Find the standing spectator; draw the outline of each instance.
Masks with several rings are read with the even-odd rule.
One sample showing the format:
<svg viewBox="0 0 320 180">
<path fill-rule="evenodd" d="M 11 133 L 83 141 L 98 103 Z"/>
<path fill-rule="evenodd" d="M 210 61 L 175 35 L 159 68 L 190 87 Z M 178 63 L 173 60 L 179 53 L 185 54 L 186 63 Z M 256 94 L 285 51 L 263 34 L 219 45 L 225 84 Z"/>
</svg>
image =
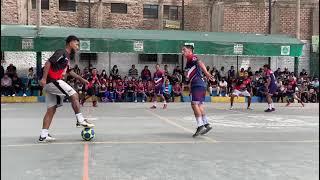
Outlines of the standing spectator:
<svg viewBox="0 0 320 180">
<path fill-rule="evenodd" d="M 281 68 L 277 68 L 277 69 L 274 73 L 274 74 L 277 79 L 280 75 L 281 77 L 282 71 L 281 73 Z"/>
<path fill-rule="evenodd" d="M 13 96 L 14 96 L 20 92 L 21 90 L 23 94 L 23 96 L 26 96 L 25 91 L 25 87 L 22 82 L 20 78 L 17 78 L 19 77 L 15 74 L 12 79 L 13 93 L 12 97 Z"/>
<path fill-rule="evenodd" d="M 103 69 L 100 75 L 100 80 L 102 79 L 106 79 L 104 80 L 108 79 L 108 77 L 105 69 Z"/>
<path fill-rule="evenodd" d="M 16 68 L 13 64 L 9 64 L 9 66 L 7 68 L 7 73 L 10 78 L 12 78 L 16 73 Z"/>
<path fill-rule="evenodd" d="M 174 69 L 172 74 L 173 74 L 177 73 L 182 74 L 182 69 L 181 71 L 180 66 L 176 66 Z"/>
<path fill-rule="evenodd" d="M 182 95 L 182 88 L 180 83 L 175 83 L 173 87 L 173 97 L 179 97 Z M 173 99 L 174 102 L 174 98 Z"/>
<path fill-rule="evenodd" d="M 248 67 L 247 71 L 248 73 L 248 75 L 251 79 L 253 77 L 253 73 L 251 67 Z"/>
<path fill-rule="evenodd" d="M 121 78 L 119 74 L 119 69 L 118 71 L 117 65 L 114 65 L 110 72 L 110 76 L 114 79 L 118 79 Z"/>
<path fill-rule="evenodd" d="M 7 75 L 9 74 L 4 74 L 4 76 L 1 80 L 1 95 L 4 96 L 11 96 L 13 93 L 12 79 Z"/>
<path fill-rule="evenodd" d="M 0 73 L 0 78 L 1 80 L 4 76 L 5 71 L 4 73 L 4 68 L 1 64 Z"/>
<path fill-rule="evenodd" d="M 142 81 L 147 81 L 151 80 L 151 73 L 149 69 L 148 70 L 148 66 L 145 66 L 143 70 L 141 71 L 141 75 Z"/>
<path fill-rule="evenodd" d="M 236 74 L 235 73 L 234 66 L 231 66 L 231 68 L 228 72 L 228 83 L 230 83 L 230 80 L 234 78 L 235 78 Z"/>
<path fill-rule="evenodd" d="M 288 68 L 285 67 L 283 72 L 281 73 L 284 74 L 287 78 L 290 74 L 290 73 L 288 69 Z"/>
<path fill-rule="evenodd" d="M 164 72 L 165 76 L 170 77 L 170 74 L 168 69 L 168 65 L 166 63 L 164 66 Z"/>
<path fill-rule="evenodd" d="M 173 84 L 178 83 L 182 83 L 182 75 L 177 71 L 176 70 L 174 74 L 173 74 L 171 79 L 172 79 Z"/>
<path fill-rule="evenodd" d="M 165 84 L 163 86 L 163 96 L 164 96 L 166 101 L 169 102 L 171 102 L 172 98 L 172 85 L 170 83 L 169 79 L 166 79 Z"/>
<path fill-rule="evenodd" d="M 142 82 L 140 81 L 137 86 L 137 99 L 135 101 L 136 103 L 138 98 L 141 98 L 143 103 L 144 102 L 145 102 L 147 97 L 145 92 L 145 88 Z"/>
<path fill-rule="evenodd" d="M 222 66 L 219 73 L 220 79 L 223 79 L 223 77 L 226 81 L 227 77 L 227 73 L 224 68 L 224 66 Z"/>
<path fill-rule="evenodd" d="M 131 68 L 130 70 L 129 68 L 128 76 L 136 79 L 138 78 L 138 70 L 136 69 L 134 63 Z"/>
<path fill-rule="evenodd" d="M 225 77 L 223 77 L 221 81 L 219 83 L 219 93 L 218 91 L 219 96 L 226 96 L 228 94 L 227 90 L 228 84 L 226 80 L 225 81 Z"/>
<path fill-rule="evenodd" d="M 241 68 L 239 73 L 238 76 L 240 78 L 244 78 L 245 74 L 244 68 Z"/>
<path fill-rule="evenodd" d="M 305 78 L 309 75 L 308 74 L 305 69 L 302 69 L 302 72 L 300 72 L 300 76 Z"/>
<path fill-rule="evenodd" d="M 73 69 L 76 74 L 80 75 L 81 73 L 81 71 L 77 64 L 76 63 Z"/>
</svg>

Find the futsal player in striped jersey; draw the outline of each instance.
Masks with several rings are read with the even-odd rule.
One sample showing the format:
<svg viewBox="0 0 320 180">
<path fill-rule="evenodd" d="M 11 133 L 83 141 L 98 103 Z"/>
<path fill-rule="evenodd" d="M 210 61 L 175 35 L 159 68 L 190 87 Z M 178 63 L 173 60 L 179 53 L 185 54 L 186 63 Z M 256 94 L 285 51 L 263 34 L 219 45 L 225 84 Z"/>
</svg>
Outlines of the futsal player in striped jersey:
<svg viewBox="0 0 320 180">
<path fill-rule="evenodd" d="M 213 78 L 207 70 L 205 64 L 201 61 L 198 58 L 198 57 L 193 54 L 193 46 L 189 45 L 185 45 L 182 49 L 182 53 L 183 55 L 186 59 L 187 60 L 186 65 L 186 76 L 190 84 L 190 93 L 192 96 L 191 106 L 193 110 L 196 120 L 197 124 L 197 128 L 195 134 L 194 132 L 193 137 L 195 137 L 199 135 L 203 135 L 210 131 L 212 128 L 209 123 L 205 111 L 203 102 L 205 101 L 206 87 L 206 83 L 203 78 L 202 75 L 202 71 L 210 82 L 214 79 Z"/>
</svg>

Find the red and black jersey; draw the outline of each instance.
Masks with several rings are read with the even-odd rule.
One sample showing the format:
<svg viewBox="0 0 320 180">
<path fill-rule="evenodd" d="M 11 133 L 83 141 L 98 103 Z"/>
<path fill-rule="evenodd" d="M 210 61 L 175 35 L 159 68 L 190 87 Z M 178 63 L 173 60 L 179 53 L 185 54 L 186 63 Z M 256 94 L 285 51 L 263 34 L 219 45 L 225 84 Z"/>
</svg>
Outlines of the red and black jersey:
<svg viewBox="0 0 320 180">
<path fill-rule="evenodd" d="M 51 64 L 48 74 L 47 79 L 47 81 L 55 81 L 63 78 L 63 74 L 66 72 L 69 73 L 67 72 L 71 71 L 70 66 L 70 55 L 65 49 L 61 49 L 61 50 L 54 51 L 56 52 L 49 58 L 49 61 Z"/>
</svg>

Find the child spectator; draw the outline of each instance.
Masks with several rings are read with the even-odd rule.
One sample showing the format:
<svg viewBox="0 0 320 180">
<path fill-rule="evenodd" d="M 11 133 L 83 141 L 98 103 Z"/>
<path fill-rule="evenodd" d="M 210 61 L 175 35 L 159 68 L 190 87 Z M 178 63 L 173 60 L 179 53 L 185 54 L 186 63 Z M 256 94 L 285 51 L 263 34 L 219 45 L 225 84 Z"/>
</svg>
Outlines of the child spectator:
<svg viewBox="0 0 320 180">
<path fill-rule="evenodd" d="M 173 96 L 176 97 L 178 97 L 182 95 L 182 88 L 180 84 L 181 83 L 175 83 L 173 87 Z M 174 102 L 174 97 L 173 99 Z"/>
<path fill-rule="evenodd" d="M 166 101 L 169 102 L 172 100 L 172 85 L 170 83 L 169 79 L 166 79 L 165 84 L 163 86 L 163 94 L 165 98 Z"/>
</svg>

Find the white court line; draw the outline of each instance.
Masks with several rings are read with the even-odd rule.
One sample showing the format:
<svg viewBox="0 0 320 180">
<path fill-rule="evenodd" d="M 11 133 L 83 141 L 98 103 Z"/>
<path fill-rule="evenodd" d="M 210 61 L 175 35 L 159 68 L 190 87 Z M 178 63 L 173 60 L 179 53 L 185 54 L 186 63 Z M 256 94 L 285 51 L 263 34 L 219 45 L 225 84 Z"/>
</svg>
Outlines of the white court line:
<svg viewBox="0 0 320 180">
<path fill-rule="evenodd" d="M 169 119 L 159 115 L 155 113 L 150 110 L 145 110 L 148 112 L 154 116 L 155 116 L 160 119 L 166 122 L 167 123 L 179 128 L 185 131 L 193 134 L 194 133 L 193 130 L 191 130 L 180 125 L 174 122 Z M 210 142 L 217 142 L 217 141 L 209 137 L 205 136 L 199 136 L 200 138 L 205 139 Z"/>
<path fill-rule="evenodd" d="M 18 147 L 37 146 L 56 145 L 74 145 L 87 144 L 85 143 L 92 144 L 194 144 L 205 143 L 207 144 L 211 142 L 205 141 L 100 141 L 94 142 L 94 141 L 92 142 L 57 142 L 43 143 L 25 144 L 17 144 L 5 145 L 1 145 L 1 147 Z"/>
<path fill-rule="evenodd" d="M 89 144 L 139 144 L 203 144 L 222 143 L 255 143 L 304 143 L 319 143 L 319 140 L 310 140 L 290 141 L 272 141 L 274 140 L 266 141 L 258 141 L 252 140 L 254 141 L 218 141 L 214 142 L 206 141 L 111 141 L 91 142 L 58 142 L 44 143 L 24 144 L 19 144 L 1 145 L 1 147 L 28 147 L 39 146 L 58 145 L 79 145 L 88 143 Z M 112 146 L 107 146 L 110 147 Z"/>
</svg>

